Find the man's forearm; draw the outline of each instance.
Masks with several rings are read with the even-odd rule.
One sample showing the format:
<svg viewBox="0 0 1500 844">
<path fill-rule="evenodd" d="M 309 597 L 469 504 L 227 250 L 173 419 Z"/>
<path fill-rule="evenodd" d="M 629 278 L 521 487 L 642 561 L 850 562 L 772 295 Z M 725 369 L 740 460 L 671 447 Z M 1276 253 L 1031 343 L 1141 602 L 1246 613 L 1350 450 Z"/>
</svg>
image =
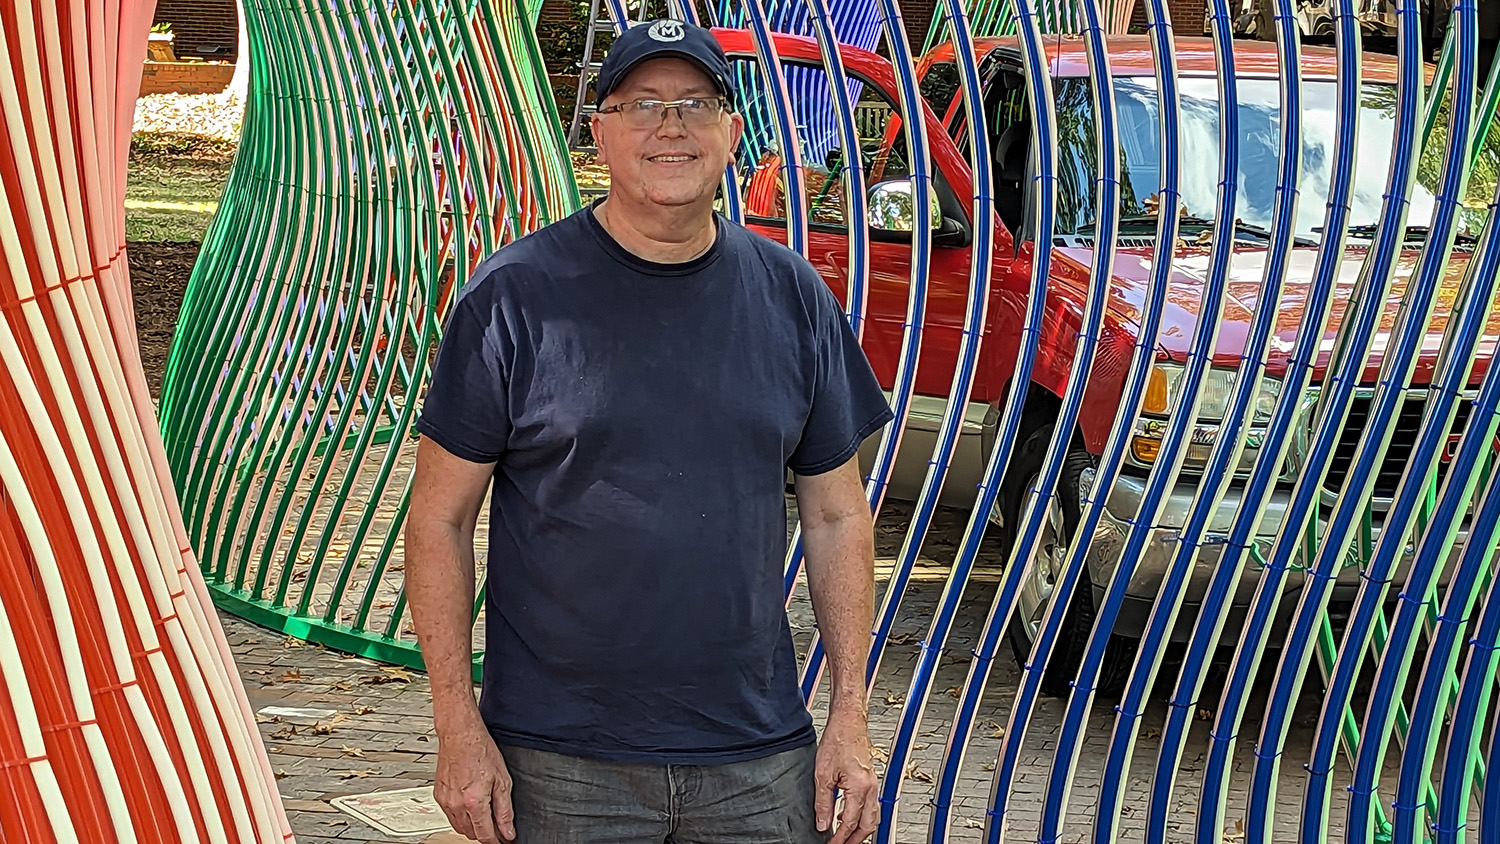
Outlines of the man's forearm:
<svg viewBox="0 0 1500 844">
<path fill-rule="evenodd" d="M 473 693 L 471 644 L 475 573 L 471 533 L 449 525 L 413 525 L 408 533 L 406 570 L 407 594 L 431 684 L 436 729 L 441 734 L 477 714 Z"/>
<path fill-rule="evenodd" d="M 832 691 L 831 712 L 864 711 L 866 700 L 865 674 L 873 619 L 873 538 L 871 521 L 867 510 L 834 520 L 804 525 L 804 543 L 809 591 L 827 658 Z"/>
</svg>

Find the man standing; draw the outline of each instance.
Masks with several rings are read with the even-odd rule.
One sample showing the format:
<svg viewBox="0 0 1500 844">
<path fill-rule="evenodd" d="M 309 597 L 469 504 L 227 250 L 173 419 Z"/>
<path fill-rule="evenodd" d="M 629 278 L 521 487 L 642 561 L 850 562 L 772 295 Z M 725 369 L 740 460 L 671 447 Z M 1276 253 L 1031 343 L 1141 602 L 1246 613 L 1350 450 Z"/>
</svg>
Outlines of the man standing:
<svg viewBox="0 0 1500 844">
<path fill-rule="evenodd" d="M 707 29 L 661 20 L 620 35 L 600 71 L 592 130 L 611 181 L 608 197 L 591 207 L 503 248 L 481 265 L 454 304 L 424 407 L 407 532 L 407 591 L 430 675 L 439 755 L 435 795 L 457 831 L 484 842 L 599 844 L 862 841 L 880 817 L 866 721 L 864 675 L 873 611 L 873 530 L 854 452 L 892 415 L 835 298 L 805 259 L 716 215 L 714 192 L 743 130 L 733 106 L 727 59 Z M 796 660 L 782 596 L 786 470 L 795 477 L 811 597 L 828 655 L 833 697 L 820 743 L 798 690 Z M 469 675 L 474 520 L 493 482 L 482 694 L 476 707 Z M 844 811 L 835 819 L 835 791 L 844 794 Z"/>
</svg>

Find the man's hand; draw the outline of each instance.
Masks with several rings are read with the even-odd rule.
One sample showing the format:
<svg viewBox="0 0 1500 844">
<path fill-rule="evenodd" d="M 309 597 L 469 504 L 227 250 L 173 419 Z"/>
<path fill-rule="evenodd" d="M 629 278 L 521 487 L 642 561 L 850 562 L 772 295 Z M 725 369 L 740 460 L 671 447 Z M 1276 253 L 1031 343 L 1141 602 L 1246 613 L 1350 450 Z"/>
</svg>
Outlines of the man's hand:
<svg viewBox="0 0 1500 844">
<path fill-rule="evenodd" d="M 482 725 L 468 727 L 447 736 L 440 735 L 434 798 L 443 810 L 454 830 L 470 839 L 489 844 L 515 840 L 516 836 L 511 798 L 512 781 L 501 753 L 489 733 Z"/>
<path fill-rule="evenodd" d="M 874 833 L 880 822 L 878 783 L 873 764 L 866 719 L 863 713 L 851 710 L 846 713 L 836 712 L 830 715 L 818 749 L 815 770 L 816 795 L 815 808 L 817 827 L 820 832 L 834 831 L 829 844 L 858 844 Z M 835 789 L 841 790 L 844 798 L 844 806 L 836 828 L 834 824 Z"/>
</svg>

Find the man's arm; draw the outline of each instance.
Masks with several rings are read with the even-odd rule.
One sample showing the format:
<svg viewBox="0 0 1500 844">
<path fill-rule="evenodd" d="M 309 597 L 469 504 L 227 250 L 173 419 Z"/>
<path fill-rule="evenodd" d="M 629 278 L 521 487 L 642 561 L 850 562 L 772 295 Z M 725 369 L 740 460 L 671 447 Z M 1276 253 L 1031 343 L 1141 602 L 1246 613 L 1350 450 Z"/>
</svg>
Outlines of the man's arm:
<svg viewBox="0 0 1500 844">
<path fill-rule="evenodd" d="M 471 637 L 475 579 L 474 528 L 495 464 L 473 463 L 451 454 L 424 436 L 419 442 L 406 529 L 405 555 L 406 592 L 431 685 L 435 727 L 440 744 L 435 797 L 458 832 L 488 844 L 515 838 L 509 795 L 510 779 L 499 752 L 484 725 L 473 694 Z"/>
<path fill-rule="evenodd" d="M 879 804 L 867 728 L 865 673 L 873 621 L 873 521 L 861 480 L 856 457 L 838 468 L 815 476 L 795 476 L 795 486 L 802 527 L 809 590 L 829 668 L 832 691 L 829 716 L 819 748 L 817 814 L 820 831 L 831 828 L 834 788 L 844 792 L 845 808 L 830 844 L 860 842 L 874 832 L 879 822 Z"/>
</svg>

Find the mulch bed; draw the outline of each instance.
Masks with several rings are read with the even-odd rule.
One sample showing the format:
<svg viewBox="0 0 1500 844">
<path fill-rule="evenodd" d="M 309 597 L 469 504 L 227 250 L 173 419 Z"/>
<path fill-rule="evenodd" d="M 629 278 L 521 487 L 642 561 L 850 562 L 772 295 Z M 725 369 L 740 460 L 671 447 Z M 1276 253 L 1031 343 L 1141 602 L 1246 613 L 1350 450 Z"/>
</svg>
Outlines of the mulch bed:
<svg viewBox="0 0 1500 844">
<path fill-rule="evenodd" d="M 159 397 L 164 371 L 181 303 L 200 245 L 193 242 L 130 242 L 127 251 L 141 352 L 147 380 L 153 397 Z"/>
</svg>

